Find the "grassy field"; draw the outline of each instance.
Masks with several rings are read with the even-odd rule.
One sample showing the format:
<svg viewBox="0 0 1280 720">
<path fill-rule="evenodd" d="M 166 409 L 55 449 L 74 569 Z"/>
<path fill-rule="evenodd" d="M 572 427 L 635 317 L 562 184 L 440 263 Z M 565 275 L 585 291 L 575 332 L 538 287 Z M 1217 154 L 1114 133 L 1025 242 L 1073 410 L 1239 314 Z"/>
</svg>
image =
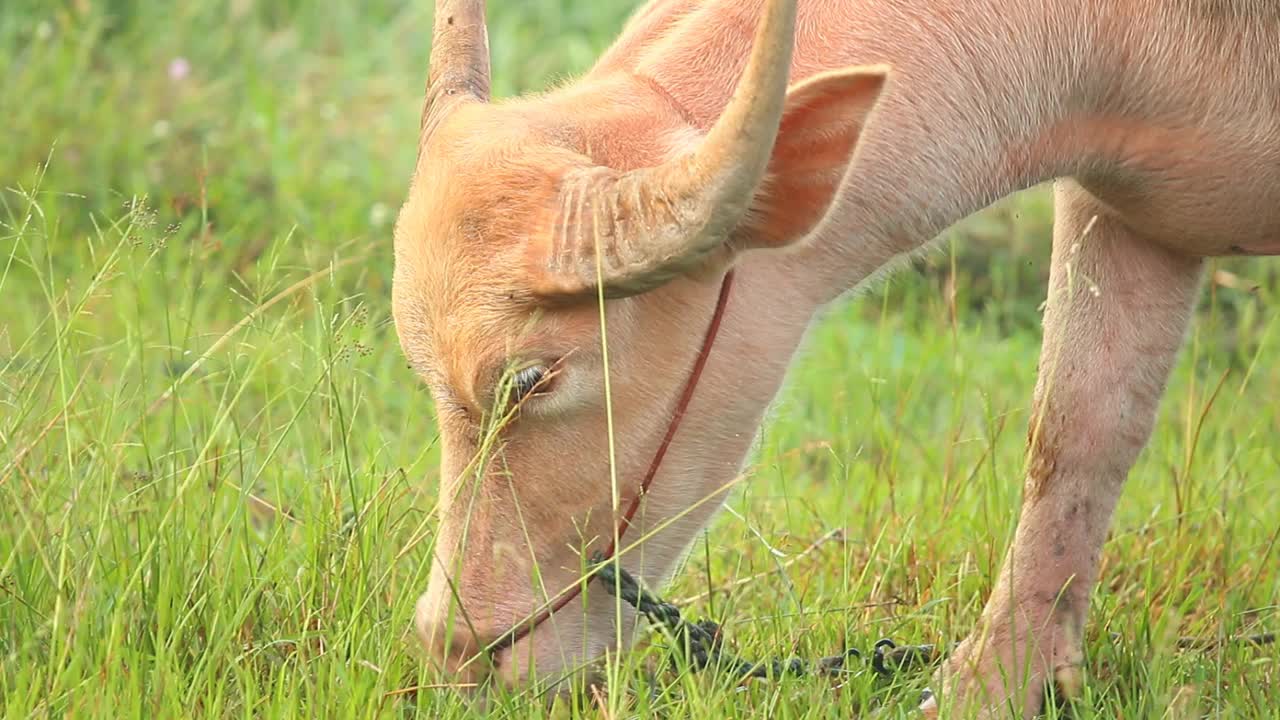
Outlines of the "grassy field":
<svg viewBox="0 0 1280 720">
<path fill-rule="evenodd" d="M 0 18 L 0 474 L 0 701 L 7 717 L 467 717 L 471 712 L 424 662 L 409 631 L 415 597 L 425 587 L 438 459 L 429 397 L 405 367 L 389 318 L 390 226 L 411 170 L 429 39 L 430 3 L 203 0 L 168 5 L 130 0 L 5 0 Z M 955 243 L 826 318 L 790 378 L 744 484 L 666 592 L 720 621 L 743 652 L 825 654 L 887 636 L 914 643 L 959 640 L 977 616 L 1017 517 L 1025 423 L 1038 352 L 1050 209 L 1045 193 L 1033 190 L 957 227 Z M 1156 435 L 1134 471 L 1116 518 L 1087 639 L 1089 686 L 1076 718 L 1275 717 L 1280 708 L 1280 648 L 1179 651 L 1173 641 L 1280 629 L 1280 443 L 1280 340 L 1274 308 L 1280 292 L 1273 265 L 1238 262 L 1219 265 L 1166 399 Z M 886 683 L 863 671 L 837 681 L 802 678 L 736 688 L 711 676 L 658 672 L 661 642 L 623 658 L 601 708 L 580 700 L 547 710 L 532 693 L 500 698 L 492 717 L 854 717 L 875 707 L 906 717 L 928 675 L 919 671 Z M 634 1 L 490 3 L 496 93 L 534 89 L 586 68 L 617 31 Z"/>
</svg>

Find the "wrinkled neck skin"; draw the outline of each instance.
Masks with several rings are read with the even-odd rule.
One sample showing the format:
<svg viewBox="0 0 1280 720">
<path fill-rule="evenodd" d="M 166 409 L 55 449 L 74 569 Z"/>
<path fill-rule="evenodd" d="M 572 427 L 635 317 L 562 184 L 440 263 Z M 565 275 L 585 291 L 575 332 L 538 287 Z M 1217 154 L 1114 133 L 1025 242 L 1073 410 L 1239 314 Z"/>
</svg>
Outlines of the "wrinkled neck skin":
<svg viewBox="0 0 1280 720">
<path fill-rule="evenodd" d="M 1008 194 L 1064 173 L 1064 164 L 1042 151 L 1044 137 L 1073 110 L 1061 101 L 1071 97 L 1070 78 L 1082 61 L 1072 56 L 1076 40 L 1054 35 L 1054 17 L 988 0 L 944 6 L 932 0 L 801 2 L 792 82 L 827 69 L 887 62 L 893 69 L 890 84 L 863 136 L 837 205 L 808 240 L 796 249 L 750 251 L 737 261 L 735 286 L 717 343 L 679 434 L 623 546 L 659 523 L 672 523 L 636 552 L 624 555 L 623 564 L 655 585 L 668 581 L 683 553 L 720 506 L 726 485 L 739 476 L 766 414 L 811 323 L 823 307 L 926 244 L 953 223 Z M 728 101 L 749 48 L 760 0 L 696 3 L 691 0 L 669 0 L 640 10 L 620 43 L 607 52 L 591 74 L 596 81 L 622 78 L 672 104 L 687 122 L 702 131 L 712 124 Z M 658 304 L 682 303 L 680 329 L 698 336 L 680 344 L 696 348 L 714 307 L 718 277 L 681 281 L 633 301 Z M 886 28 L 902 28 L 895 37 Z"/>
</svg>

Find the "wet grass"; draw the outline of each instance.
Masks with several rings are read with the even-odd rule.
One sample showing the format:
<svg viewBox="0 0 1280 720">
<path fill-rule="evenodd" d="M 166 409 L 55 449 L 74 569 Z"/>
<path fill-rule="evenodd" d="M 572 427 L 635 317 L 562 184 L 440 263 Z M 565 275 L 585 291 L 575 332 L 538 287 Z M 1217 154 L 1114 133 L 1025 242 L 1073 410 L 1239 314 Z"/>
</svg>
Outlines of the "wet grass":
<svg viewBox="0 0 1280 720">
<path fill-rule="evenodd" d="M 6 716 L 468 717 L 472 712 L 420 657 L 409 631 L 414 599 L 425 586 L 438 458 L 429 397 L 405 367 L 389 318 L 390 223 L 411 169 L 429 31 L 429 3 L 338 5 L 201 0 L 164 9 L 144 2 L 17 2 L 0 4 L 0 109 L 8 140 L 0 145 L 0 502 L 0 688 Z M 1030 191 L 962 224 L 952 245 L 826 317 L 793 370 L 742 485 L 665 594 L 718 621 L 743 653 L 823 655 L 888 636 L 916 643 L 958 640 L 977 616 L 1014 526 L 1048 255 L 1049 203 L 1043 191 Z M 1213 638 L 1280 627 L 1279 517 L 1280 355 L 1274 266 L 1245 261 L 1219 265 L 1164 403 L 1156 435 L 1131 476 L 1109 544 L 1087 640 L 1089 686 L 1076 717 L 1271 717 L 1280 695 L 1280 648 L 1178 651 L 1177 635 Z M 836 682 L 798 678 L 740 688 L 710 676 L 658 671 L 660 652 L 643 648 L 614 664 L 602 708 L 587 698 L 546 710 L 532 692 L 497 699 L 493 717 L 852 717 L 875 706 L 905 716 L 927 678 L 918 672 L 887 683 L 864 671 Z M 586 67 L 617 31 L 630 3 L 539 0 L 493 8 L 495 88 L 502 95 L 539 87 Z"/>
</svg>

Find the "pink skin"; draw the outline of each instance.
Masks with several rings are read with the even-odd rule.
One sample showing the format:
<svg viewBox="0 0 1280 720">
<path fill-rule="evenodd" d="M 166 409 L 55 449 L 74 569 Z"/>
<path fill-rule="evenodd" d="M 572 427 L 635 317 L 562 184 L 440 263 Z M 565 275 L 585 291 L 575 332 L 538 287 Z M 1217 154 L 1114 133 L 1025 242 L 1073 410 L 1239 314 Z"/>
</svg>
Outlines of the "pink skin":
<svg viewBox="0 0 1280 720">
<path fill-rule="evenodd" d="M 635 536 L 676 519 L 623 561 L 653 584 L 662 583 L 724 495 L 717 492 L 736 475 L 808 324 L 824 305 L 923 247 L 954 223 L 1012 192 L 1058 177 L 1056 223 L 1044 344 L 1029 441 L 1025 500 L 1016 537 L 979 624 L 941 671 L 926 709 L 1037 712 L 1045 682 L 1076 692 L 1080 683 L 1081 639 L 1101 551 L 1124 480 L 1147 439 L 1197 295 L 1204 257 L 1280 253 L 1280 78 L 1280 10 L 1256 0 L 1122 0 L 1051 4 L 980 0 L 813 0 L 800 6 L 791 82 L 836 68 L 884 63 L 892 70 L 868 117 L 864 98 L 850 104 L 820 96 L 841 120 L 820 109 L 781 130 L 771 176 L 752 208 L 763 220 L 735 236 L 749 251 L 734 255 L 738 276 L 722 334 L 678 439 L 644 506 Z M 607 482 L 599 327 L 593 307 L 544 309 L 540 334 L 520 347 L 550 357 L 574 349 L 559 387 L 508 436 L 501 458 L 510 475 L 486 475 L 476 503 L 443 502 L 436 568 L 418 611 L 419 630 L 449 669 L 484 675 L 465 658 L 578 576 L 578 551 L 609 531 L 660 436 L 714 304 L 721 266 L 711 265 L 641 295 L 607 302 L 619 494 Z M 745 62 L 761 0 L 658 0 L 642 9 L 593 70 L 573 86 L 442 125 L 421 162 L 397 239 L 397 326 L 407 353 L 425 367 L 438 398 L 464 404 L 481 393 L 471 383 L 478 358 L 500 356 L 529 314 L 504 308 L 508 238 L 432 239 L 428 227 L 453 223 L 484 191 L 449 200 L 423 196 L 449 176 L 459 186 L 494 176 L 479 158 L 518 156 L 529 137 L 585 136 L 596 160 L 618 168 L 655 164 L 673 155 L 720 117 Z M 616 646 L 618 617 L 629 627 L 633 617 L 596 592 L 496 658 L 495 676 L 511 684 L 554 677 Z M 856 131 L 856 152 L 817 153 L 814 171 L 787 154 L 787 142 L 815 126 Z M 810 171 L 845 174 L 837 193 L 796 210 L 806 220 L 793 228 L 773 198 L 790 198 Z M 462 419 L 443 419 L 446 479 L 460 476 L 476 434 Z M 457 597 L 473 622 L 447 644 L 440 639 Z M 507 152 L 461 157 L 462 138 Z M 468 486 L 449 482 L 442 497 Z M 544 584 L 528 583 L 535 564 Z M 476 522 L 463 544 L 466 517 Z"/>
</svg>

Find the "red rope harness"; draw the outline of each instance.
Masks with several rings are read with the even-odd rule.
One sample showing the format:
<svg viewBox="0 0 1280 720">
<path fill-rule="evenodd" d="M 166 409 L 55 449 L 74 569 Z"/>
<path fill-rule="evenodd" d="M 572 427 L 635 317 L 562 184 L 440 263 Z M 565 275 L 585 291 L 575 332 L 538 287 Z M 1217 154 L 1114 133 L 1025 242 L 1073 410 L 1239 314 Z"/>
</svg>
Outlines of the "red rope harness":
<svg viewBox="0 0 1280 720">
<path fill-rule="evenodd" d="M 729 270 L 723 280 L 716 306 L 700 350 L 672 416 L 667 431 L 652 460 L 635 496 L 621 519 L 615 538 L 620 540 L 635 516 L 642 500 L 649 490 L 687 410 L 718 334 L 726 309 L 733 280 L 733 271 Z M 554 603 L 507 632 L 488 646 L 486 652 L 491 655 L 510 647 L 528 635 L 539 625 L 565 606 L 580 594 L 587 577 L 573 586 Z M 602 561 L 612 559 L 617 549 L 614 544 L 614 538 L 610 538 L 609 543 L 602 556 Z"/>
</svg>

